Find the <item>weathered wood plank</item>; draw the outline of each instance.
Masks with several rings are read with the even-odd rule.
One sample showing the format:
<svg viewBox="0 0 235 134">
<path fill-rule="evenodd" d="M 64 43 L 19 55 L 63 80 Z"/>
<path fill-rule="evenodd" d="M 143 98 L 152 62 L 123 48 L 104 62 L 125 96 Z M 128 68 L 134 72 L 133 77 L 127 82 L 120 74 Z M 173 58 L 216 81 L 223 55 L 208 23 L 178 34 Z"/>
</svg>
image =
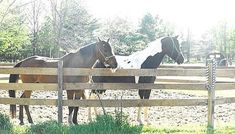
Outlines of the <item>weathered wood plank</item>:
<svg viewBox="0 0 235 134">
<path fill-rule="evenodd" d="M 205 72 L 206 73 L 205 69 L 186 69 L 170 68 L 159 68 L 157 72 L 157 76 L 205 76 Z"/>
<path fill-rule="evenodd" d="M 208 91 L 208 128 L 210 129 L 207 129 L 207 133 L 212 134 L 214 133 L 214 121 L 215 115 L 214 117 L 215 103 L 215 80 L 216 74 L 215 76 L 216 71 L 215 62 L 214 60 L 209 60 L 208 63 L 209 61 L 208 68 L 208 82 L 209 86 L 207 87 Z"/>
<path fill-rule="evenodd" d="M 61 123 L 63 122 L 63 62 L 61 59 L 58 63 L 58 72 L 57 70 L 58 78 L 58 97 L 57 101 L 58 113 L 58 122 Z"/>
<path fill-rule="evenodd" d="M 200 64 L 202 65 L 188 64 L 183 64 L 179 65 L 173 64 L 163 64 L 158 67 L 160 68 L 176 68 L 191 69 L 206 69 L 205 63 L 204 65 Z"/>
<path fill-rule="evenodd" d="M 0 70 L 0 74 L 27 74 L 42 75 L 57 75 L 57 68 L 40 68 L 28 67 L 20 68 L 22 67 L 16 68 L 7 68 L 1 67 Z"/>
<path fill-rule="evenodd" d="M 235 69 L 216 69 L 216 76 L 219 77 L 234 77 L 235 75 Z"/>
<path fill-rule="evenodd" d="M 216 106 L 217 105 L 219 105 L 229 103 L 235 103 L 235 97 L 230 97 L 228 98 L 219 98 L 215 99 Z"/>
<path fill-rule="evenodd" d="M 142 70 L 136 69 L 117 69 L 115 73 L 110 70 L 112 69 L 102 68 L 64 68 L 64 75 L 74 76 L 79 75 L 83 75 L 102 76 L 156 76 L 157 72 L 156 74 L 157 70 L 155 69 L 140 69 Z"/>
<path fill-rule="evenodd" d="M 124 100 L 101 100 L 102 104 L 102 106 L 107 107 L 122 107 L 120 106 L 126 107 L 130 107 L 155 106 L 191 106 L 200 105 L 202 106 L 207 105 L 207 99 L 152 99 L 148 100 L 134 99 L 130 100 L 126 99 Z M 91 107 L 101 107 L 101 105 L 100 101 L 96 100 L 64 100 L 64 106 L 72 106 Z"/>
<path fill-rule="evenodd" d="M 47 91 L 57 91 L 58 87 L 58 84 L 56 83 L 1 83 L 0 85 L 0 89 L 3 90 L 30 90 L 34 91 L 38 90 Z"/>
<path fill-rule="evenodd" d="M 215 91 L 216 90 L 235 90 L 235 83 L 216 83 Z"/>
<path fill-rule="evenodd" d="M 117 107 L 121 105 L 121 104 L 126 107 L 132 107 L 145 106 L 194 106 L 198 105 L 203 106 L 207 105 L 207 99 L 154 99 L 146 100 L 134 99 L 132 100 L 102 100 L 104 106 L 107 107 Z M 19 98 L 0 98 L 0 104 L 6 104 L 29 105 L 51 105 L 56 106 L 57 104 L 57 99 L 39 99 Z M 101 106 L 99 101 L 97 100 L 74 100 L 76 101 L 70 100 L 63 100 L 63 106 L 76 106 L 89 107 L 87 106 L 94 107 L 99 107 Z M 231 97 L 229 98 L 219 98 L 215 100 L 216 103 L 214 104 L 219 105 L 229 103 L 235 103 L 235 97 Z"/>
<path fill-rule="evenodd" d="M 194 69 L 174 68 L 169 68 L 149 69 L 118 69 L 114 74 L 110 69 L 100 68 L 96 68 L 92 69 L 88 68 L 64 68 L 64 75 L 74 76 L 79 75 L 83 75 L 104 76 L 205 76 L 205 69 Z M 24 74 L 45 75 L 57 75 L 57 68 L 37 68 L 31 67 L 17 68 L 1 67 L 0 70 L 0 74 Z M 235 75 L 235 69 L 231 69 L 230 68 L 226 69 L 217 69 L 216 73 L 218 77 L 234 77 Z"/>
<path fill-rule="evenodd" d="M 150 83 L 138 83 L 140 84 L 132 83 L 65 83 L 64 86 L 64 90 L 70 90 L 89 89 L 102 89 L 117 90 L 140 89 L 162 89 L 189 90 L 205 90 L 205 84 L 203 83 L 154 83 L 156 84 Z M 0 89 L 5 90 L 30 90 L 34 91 L 38 90 L 47 91 L 57 91 L 58 87 L 58 84 L 56 83 L 1 83 L 0 85 Z"/>
<path fill-rule="evenodd" d="M 118 69 L 114 74 L 110 69 L 100 68 L 91 68 L 93 69 L 87 68 L 79 68 L 81 69 L 73 68 L 64 68 L 64 75 L 68 75 L 72 76 L 79 75 L 84 75 L 103 76 L 173 76 L 177 75 L 182 76 L 205 76 L 205 70 L 199 69 L 180 69 L 170 68 L 148 69 Z"/>
<path fill-rule="evenodd" d="M 118 107 L 122 105 L 124 107 L 131 107 L 150 106 L 199 106 L 197 105 L 203 106 L 207 105 L 207 99 L 153 99 L 147 100 L 135 99 L 115 100 L 111 99 L 113 100 L 101 100 L 103 106 L 106 107 Z M 20 98 L 0 98 L 0 104 L 8 104 L 27 105 L 51 105 L 56 106 L 57 104 L 57 100 L 55 99 L 38 99 Z M 96 100 L 63 100 L 63 106 L 72 106 L 91 107 L 101 107 L 100 101 Z"/>
<path fill-rule="evenodd" d="M 191 90 L 206 90 L 205 88 L 205 84 L 203 83 L 137 83 L 139 84 L 133 83 L 95 83 L 91 84 L 87 83 L 65 83 L 64 86 L 65 90 L 69 90 L 84 89 L 105 89 L 114 90 L 119 89 L 117 90 L 124 89 L 126 90 L 131 89 L 170 89 Z"/>
<path fill-rule="evenodd" d="M 0 98 L 0 104 L 10 104 L 25 105 L 49 105 L 56 106 L 57 104 L 57 99 L 38 99 L 22 98 Z"/>
</svg>

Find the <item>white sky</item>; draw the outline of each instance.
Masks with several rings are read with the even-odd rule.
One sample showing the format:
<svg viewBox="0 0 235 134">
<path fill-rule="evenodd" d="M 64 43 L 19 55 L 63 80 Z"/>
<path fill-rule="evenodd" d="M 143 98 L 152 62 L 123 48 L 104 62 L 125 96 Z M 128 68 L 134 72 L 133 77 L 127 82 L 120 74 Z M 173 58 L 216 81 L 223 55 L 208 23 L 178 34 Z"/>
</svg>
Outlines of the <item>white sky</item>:
<svg viewBox="0 0 235 134">
<path fill-rule="evenodd" d="M 84 0 L 86 6 L 89 11 L 93 15 L 98 18 L 105 19 L 115 17 L 117 16 L 126 18 L 133 22 L 137 24 L 141 17 L 148 12 L 154 15 L 158 15 L 162 18 L 176 25 L 177 31 L 183 32 L 189 28 L 195 36 L 201 34 L 217 23 L 221 20 L 226 20 L 230 24 L 235 24 L 235 0 Z"/>
</svg>

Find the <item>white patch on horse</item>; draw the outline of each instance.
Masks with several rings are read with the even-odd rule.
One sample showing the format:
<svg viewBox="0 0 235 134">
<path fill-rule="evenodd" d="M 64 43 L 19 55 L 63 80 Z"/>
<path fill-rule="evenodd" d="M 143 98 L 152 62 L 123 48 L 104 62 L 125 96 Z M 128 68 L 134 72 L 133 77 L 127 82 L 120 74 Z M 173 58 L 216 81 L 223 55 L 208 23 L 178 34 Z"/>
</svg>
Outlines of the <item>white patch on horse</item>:
<svg viewBox="0 0 235 134">
<path fill-rule="evenodd" d="M 142 64 L 147 58 L 149 56 L 153 56 L 158 53 L 162 52 L 162 47 L 161 40 L 163 38 L 158 39 L 154 41 L 149 43 L 148 45 L 144 50 L 138 51 L 128 56 L 120 56 L 116 55 L 117 63 L 118 61 L 119 68 L 130 69 L 140 69 Z"/>
<path fill-rule="evenodd" d="M 120 56 L 116 55 L 116 59 L 118 63 L 119 67 L 117 68 L 132 69 L 140 69 L 142 64 L 147 58 L 149 56 L 153 56 L 158 53 L 162 52 L 162 46 L 161 42 L 162 38 L 161 38 L 149 43 L 148 45 L 144 50 L 138 51 L 128 56 Z M 138 83 L 139 77 L 140 76 L 135 76 L 135 83 Z"/>
</svg>

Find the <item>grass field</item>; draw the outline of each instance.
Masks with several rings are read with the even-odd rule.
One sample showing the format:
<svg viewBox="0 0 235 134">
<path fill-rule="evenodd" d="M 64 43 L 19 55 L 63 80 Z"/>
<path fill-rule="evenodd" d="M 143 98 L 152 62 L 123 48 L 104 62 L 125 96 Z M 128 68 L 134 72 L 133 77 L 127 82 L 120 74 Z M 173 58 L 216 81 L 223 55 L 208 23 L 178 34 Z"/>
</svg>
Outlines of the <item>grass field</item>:
<svg viewBox="0 0 235 134">
<path fill-rule="evenodd" d="M 92 122 L 86 124 L 74 125 L 66 125 L 60 124 L 55 121 L 50 121 L 44 122 L 29 126 L 14 126 L 10 121 L 9 117 L 0 113 L 0 134 L 47 134 L 45 133 L 52 134 L 107 134 L 203 134 L 207 133 L 207 127 L 205 126 L 200 126 L 190 125 L 177 127 L 165 126 L 154 126 L 132 125 L 127 122 L 127 120 L 126 116 L 120 116 L 120 114 L 116 114 L 116 116 L 105 115 L 97 116 L 96 120 Z M 235 132 L 235 126 L 232 126 L 232 124 L 227 124 L 225 125 L 216 127 L 215 132 L 215 134 L 234 134 Z"/>
<path fill-rule="evenodd" d="M 59 124 L 55 121 L 50 121 L 37 124 L 29 126 L 14 126 L 7 129 L 5 128 L 0 127 L 0 133 L 3 134 L 56 134 L 203 134 L 207 133 L 207 128 L 204 126 L 190 126 L 190 125 L 178 127 L 163 127 L 157 126 L 159 127 L 147 126 L 137 125 L 131 126 L 128 122 L 122 121 L 118 121 L 117 119 L 110 116 L 101 116 L 97 117 L 96 121 L 87 124 L 73 125 L 65 125 Z M 230 124 L 229 124 L 225 126 L 218 127 L 214 130 L 215 134 L 234 134 L 235 132 L 235 127 Z"/>
</svg>

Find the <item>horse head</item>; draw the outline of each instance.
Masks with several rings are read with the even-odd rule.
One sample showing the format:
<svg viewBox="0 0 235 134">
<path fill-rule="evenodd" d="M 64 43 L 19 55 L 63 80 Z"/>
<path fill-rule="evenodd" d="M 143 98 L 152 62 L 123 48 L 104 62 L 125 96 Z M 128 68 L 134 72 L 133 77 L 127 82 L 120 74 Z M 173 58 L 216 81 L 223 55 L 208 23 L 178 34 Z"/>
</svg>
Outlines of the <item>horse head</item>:
<svg viewBox="0 0 235 134">
<path fill-rule="evenodd" d="M 103 63 L 106 67 L 115 68 L 117 68 L 117 63 L 114 53 L 110 44 L 109 43 L 109 38 L 107 41 L 103 41 L 98 38 L 98 42 L 96 44 L 98 52 L 98 57 L 99 61 Z"/>
<path fill-rule="evenodd" d="M 178 36 L 174 36 L 176 37 L 166 37 L 161 40 L 162 44 L 162 51 L 171 58 L 179 64 L 182 64 L 184 62 L 184 58 L 182 54 L 178 40 L 177 41 Z"/>
</svg>

